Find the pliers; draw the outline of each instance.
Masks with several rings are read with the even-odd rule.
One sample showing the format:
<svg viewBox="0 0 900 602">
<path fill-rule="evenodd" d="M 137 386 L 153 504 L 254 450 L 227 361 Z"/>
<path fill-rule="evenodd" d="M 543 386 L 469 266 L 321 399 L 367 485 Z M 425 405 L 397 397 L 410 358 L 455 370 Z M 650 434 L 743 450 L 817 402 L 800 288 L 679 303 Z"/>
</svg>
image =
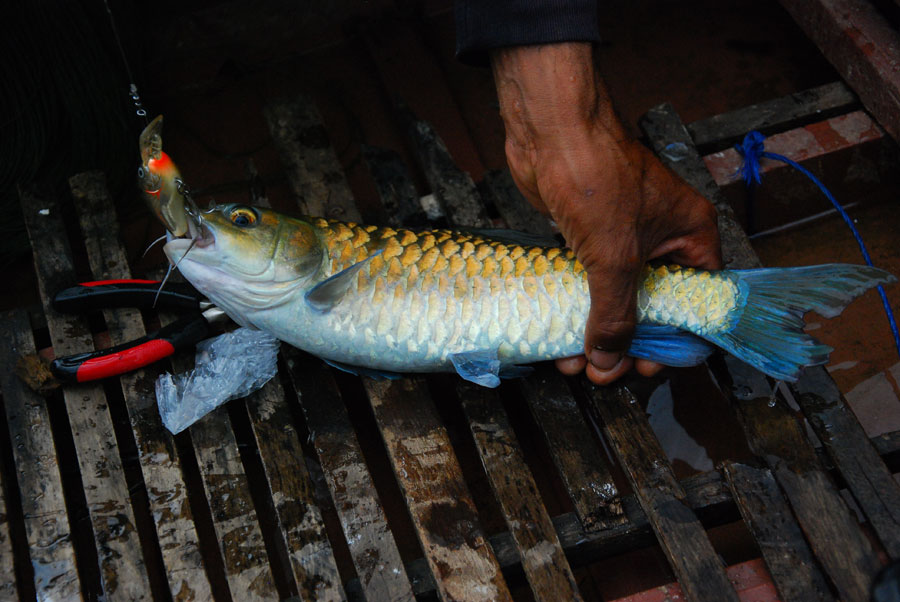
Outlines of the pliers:
<svg viewBox="0 0 900 602">
<path fill-rule="evenodd" d="M 153 333 L 126 343 L 105 349 L 57 358 L 51 364 L 51 372 L 62 383 L 86 382 L 123 374 L 172 355 L 176 350 L 190 347 L 209 336 L 211 322 L 222 320 L 226 315 L 222 310 L 200 296 L 187 284 L 169 283 L 160 291 L 160 281 L 128 279 L 86 282 L 67 288 L 57 293 L 53 300 L 54 310 L 66 313 L 77 313 L 106 308 L 124 307 L 187 310 L 187 315 Z"/>
</svg>

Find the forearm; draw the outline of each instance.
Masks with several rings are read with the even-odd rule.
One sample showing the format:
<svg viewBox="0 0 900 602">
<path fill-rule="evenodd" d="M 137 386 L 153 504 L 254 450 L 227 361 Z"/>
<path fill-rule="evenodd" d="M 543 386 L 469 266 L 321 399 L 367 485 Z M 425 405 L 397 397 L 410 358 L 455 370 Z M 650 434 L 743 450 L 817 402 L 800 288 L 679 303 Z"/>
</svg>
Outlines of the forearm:
<svg viewBox="0 0 900 602">
<path fill-rule="evenodd" d="M 607 93 L 593 65 L 591 44 L 586 43 L 566 42 L 554 44 L 514 47 L 498 49 L 491 53 L 491 63 L 502 116 L 507 129 L 507 137 L 527 148 L 533 148 L 537 143 L 563 147 L 572 136 L 583 136 L 586 128 L 590 130 L 599 129 L 614 140 L 624 138 L 623 128 L 616 118 Z"/>
</svg>

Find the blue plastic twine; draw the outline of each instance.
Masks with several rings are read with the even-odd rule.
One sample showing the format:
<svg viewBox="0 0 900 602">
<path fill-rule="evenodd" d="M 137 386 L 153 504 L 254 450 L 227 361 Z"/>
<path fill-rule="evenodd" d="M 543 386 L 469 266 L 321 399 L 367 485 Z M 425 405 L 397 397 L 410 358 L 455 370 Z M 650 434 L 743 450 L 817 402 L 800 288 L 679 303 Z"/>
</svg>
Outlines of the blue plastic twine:
<svg viewBox="0 0 900 602">
<path fill-rule="evenodd" d="M 742 143 L 735 146 L 736 150 L 744 159 L 740 172 L 748 187 L 752 185 L 761 183 L 759 159 L 763 157 L 783 162 L 804 174 L 816 185 L 831 202 L 850 229 L 857 242 L 866 263 L 870 266 L 874 267 L 866 246 L 848 214 L 821 181 L 808 170 L 796 162 L 782 155 L 763 150 L 765 137 L 759 131 L 751 131 L 745 137 Z M 900 355 L 900 337 L 893 313 L 882 285 L 877 286 L 884 307 L 899 355 Z"/>
</svg>

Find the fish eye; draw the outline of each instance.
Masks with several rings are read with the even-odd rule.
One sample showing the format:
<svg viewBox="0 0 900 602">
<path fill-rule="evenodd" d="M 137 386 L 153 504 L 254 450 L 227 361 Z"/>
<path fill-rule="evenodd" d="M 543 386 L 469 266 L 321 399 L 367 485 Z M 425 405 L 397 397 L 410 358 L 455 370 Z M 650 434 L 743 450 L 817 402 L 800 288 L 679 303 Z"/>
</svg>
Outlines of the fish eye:
<svg viewBox="0 0 900 602">
<path fill-rule="evenodd" d="M 229 215 L 229 218 L 234 225 L 241 227 L 248 227 L 252 226 L 257 222 L 258 216 L 255 210 L 249 207 L 237 207 L 232 209 Z"/>
</svg>

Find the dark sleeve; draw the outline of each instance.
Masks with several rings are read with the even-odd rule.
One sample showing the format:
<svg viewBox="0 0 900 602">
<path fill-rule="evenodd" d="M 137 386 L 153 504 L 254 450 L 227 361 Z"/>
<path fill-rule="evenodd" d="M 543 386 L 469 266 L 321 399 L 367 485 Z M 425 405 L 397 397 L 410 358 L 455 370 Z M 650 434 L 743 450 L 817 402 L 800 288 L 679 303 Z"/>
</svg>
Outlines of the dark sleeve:
<svg viewBox="0 0 900 602">
<path fill-rule="evenodd" d="M 597 0 L 454 0 L 454 10 L 456 26 L 456 55 L 464 64 L 483 65 L 488 63 L 488 53 L 491 49 L 510 46 L 573 41 L 599 42 Z"/>
</svg>

